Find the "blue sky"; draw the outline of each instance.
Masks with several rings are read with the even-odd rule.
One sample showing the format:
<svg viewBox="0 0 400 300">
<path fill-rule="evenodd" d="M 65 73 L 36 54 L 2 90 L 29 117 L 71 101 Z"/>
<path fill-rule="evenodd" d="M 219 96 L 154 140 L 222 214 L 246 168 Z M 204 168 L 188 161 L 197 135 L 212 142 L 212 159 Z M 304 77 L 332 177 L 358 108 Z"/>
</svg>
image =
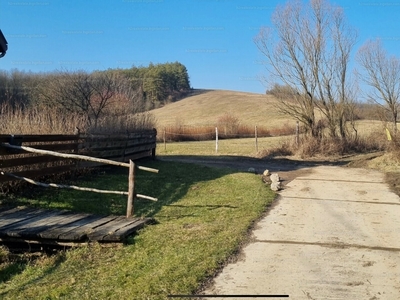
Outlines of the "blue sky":
<svg viewBox="0 0 400 300">
<path fill-rule="evenodd" d="M 286 1 L 204 0 L 108 0 L 103 1 L 19 0 L 0 0 L 0 27 L 9 42 L 9 50 L 6 56 L 0 59 L 0 70 L 16 69 L 37 72 L 61 69 L 71 70 L 82 69 L 90 71 L 146 65 L 150 62 L 159 63 L 179 61 L 187 67 L 190 77 L 192 87 L 197 88 L 233 90 L 260 93 L 265 93 L 265 88 L 258 78 L 266 74 L 260 62 L 261 56 L 253 41 L 261 26 L 269 26 L 271 16 L 277 4 L 282 4 Z M 368 1 L 352 2 L 340 0 L 330 2 L 343 7 L 350 24 L 358 30 L 359 40 L 355 48 L 356 51 L 367 39 L 380 37 L 388 52 L 400 57 L 400 1 Z"/>
</svg>

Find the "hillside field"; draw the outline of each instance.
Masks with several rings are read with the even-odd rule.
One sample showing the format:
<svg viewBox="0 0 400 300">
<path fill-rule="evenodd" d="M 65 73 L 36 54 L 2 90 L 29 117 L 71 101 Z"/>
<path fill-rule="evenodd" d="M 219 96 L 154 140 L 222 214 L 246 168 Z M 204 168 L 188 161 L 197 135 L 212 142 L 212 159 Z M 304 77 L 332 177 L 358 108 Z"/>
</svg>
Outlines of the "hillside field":
<svg viewBox="0 0 400 300">
<path fill-rule="evenodd" d="M 241 125 L 252 126 L 258 126 L 266 128 L 270 130 L 281 128 L 287 126 L 294 128 L 297 122 L 292 118 L 286 115 L 282 115 L 277 108 L 277 100 L 274 96 L 270 95 L 224 90 L 214 90 L 194 89 L 190 95 L 180 100 L 151 111 L 156 120 L 156 128 L 160 133 L 164 127 L 175 127 L 186 126 L 191 127 L 216 126 L 219 119 L 225 115 L 229 115 L 238 118 Z M 365 135 L 377 130 L 382 131 L 382 123 L 375 120 L 357 120 L 356 125 L 359 134 Z M 320 113 L 316 112 L 317 116 Z"/>
<path fill-rule="evenodd" d="M 240 124 L 250 126 L 263 126 L 273 128 L 279 128 L 290 122 L 294 126 L 296 121 L 278 113 L 276 106 L 276 100 L 273 96 L 261 94 L 232 91 L 218 90 L 202 90 L 198 89 L 193 91 L 189 96 L 176 102 L 170 103 L 163 107 L 151 111 L 154 115 L 156 119 L 158 129 L 168 126 L 215 126 L 220 118 L 227 114 L 235 117 L 239 119 Z"/>
</svg>

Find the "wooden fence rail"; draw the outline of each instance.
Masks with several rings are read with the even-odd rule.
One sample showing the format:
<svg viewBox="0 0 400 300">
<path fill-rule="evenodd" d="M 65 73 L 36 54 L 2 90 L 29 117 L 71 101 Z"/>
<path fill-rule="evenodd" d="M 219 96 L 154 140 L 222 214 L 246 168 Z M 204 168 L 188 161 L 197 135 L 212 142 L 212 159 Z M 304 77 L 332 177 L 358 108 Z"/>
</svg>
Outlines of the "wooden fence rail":
<svg viewBox="0 0 400 300">
<path fill-rule="evenodd" d="M 77 135 L 49 135 L 41 136 L 37 135 L 21 136 L 0 135 L 0 164 L 1 172 L 0 181 L 6 181 L 18 179 L 33 184 L 45 187 L 65 188 L 102 193 L 108 193 L 128 195 L 127 212 L 127 217 L 133 216 L 133 202 L 135 197 L 156 201 L 156 198 L 135 193 L 134 183 L 135 177 L 135 169 L 158 173 L 158 170 L 141 166 L 135 166 L 132 159 L 155 156 L 156 138 L 156 131 L 152 130 L 127 135 L 110 137 L 104 136 L 81 137 Z M 47 184 L 28 178 L 64 172 L 72 169 L 96 166 L 106 164 L 129 168 L 129 185 L 128 192 L 120 191 L 110 191 L 63 185 L 51 183 Z M 86 164 L 77 163 L 77 160 L 86 162 Z M 22 147 L 22 142 L 30 144 Z M 95 152 L 97 157 L 91 157 Z M 129 163 L 124 162 L 129 159 Z"/>
<path fill-rule="evenodd" d="M 116 161 L 117 162 L 127 163 L 130 159 L 134 160 L 145 157 L 155 156 L 156 140 L 156 130 L 145 130 L 145 131 L 109 136 L 111 135 L 0 135 L 0 143 L 10 144 L 18 146 L 30 147 L 40 150 L 54 151 L 65 154 L 70 154 L 83 155 Z M 37 178 L 42 176 L 58 174 L 83 168 L 99 166 L 104 163 L 96 162 L 82 161 L 59 156 L 50 156 L 44 153 L 33 153 L 23 150 L 0 147 L 0 169 L 5 172 L 9 172 L 21 177 Z M 0 176 L 0 185 L 16 179 L 11 177 Z"/>
</svg>

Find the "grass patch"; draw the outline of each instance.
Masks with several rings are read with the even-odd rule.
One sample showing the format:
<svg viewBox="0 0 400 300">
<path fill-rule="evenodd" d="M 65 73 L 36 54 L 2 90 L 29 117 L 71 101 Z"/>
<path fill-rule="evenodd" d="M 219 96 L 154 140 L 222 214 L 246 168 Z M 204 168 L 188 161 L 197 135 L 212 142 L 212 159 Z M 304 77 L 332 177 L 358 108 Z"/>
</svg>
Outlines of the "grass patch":
<svg viewBox="0 0 400 300">
<path fill-rule="evenodd" d="M 155 161 L 142 163 L 160 170 L 159 175 L 138 171 L 137 178 L 138 193 L 151 195 L 159 198 L 159 202 L 155 203 L 142 200 L 135 202 L 135 215 L 154 217 L 158 223 L 145 228 L 137 235 L 129 239 L 125 245 L 111 248 L 93 244 L 24 263 L 19 261 L 0 264 L 0 297 L 20 299 L 166 299 L 168 294 L 189 294 L 195 292 L 204 280 L 213 275 L 238 248 L 245 239 L 252 222 L 261 216 L 274 197 L 269 188 L 262 183 L 259 177 L 253 174 L 235 172 L 229 169 L 217 169 L 188 164 Z M 37 196 L 13 199 L 16 203 L 100 213 L 125 214 L 125 197 L 118 198 L 113 195 L 95 195 L 88 193 L 52 190 Z M 79 180 L 81 186 L 91 186 L 106 189 L 127 189 L 127 171 L 123 170 L 92 176 Z"/>
<path fill-rule="evenodd" d="M 216 142 L 214 141 L 177 142 L 164 144 L 159 142 L 157 145 L 157 155 L 225 155 L 246 156 L 253 157 L 258 156 L 261 151 L 279 146 L 283 140 L 284 142 L 292 137 L 270 137 L 258 138 L 258 153 L 256 150 L 256 145 L 255 138 L 227 139 L 218 141 L 218 152 L 216 152 Z"/>
</svg>

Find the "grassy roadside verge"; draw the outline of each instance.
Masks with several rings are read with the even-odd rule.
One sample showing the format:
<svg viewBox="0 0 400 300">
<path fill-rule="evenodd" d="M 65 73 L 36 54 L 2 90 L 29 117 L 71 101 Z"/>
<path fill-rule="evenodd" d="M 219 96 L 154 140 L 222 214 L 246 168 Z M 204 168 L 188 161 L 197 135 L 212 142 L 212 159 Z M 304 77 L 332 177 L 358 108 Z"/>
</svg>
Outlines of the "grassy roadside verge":
<svg viewBox="0 0 400 300">
<path fill-rule="evenodd" d="M 155 161 L 144 165 L 160 169 L 160 174 L 151 174 L 138 171 L 137 188 L 139 193 L 158 197 L 160 201 L 156 203 L 138 200 L 135 207 L 136 215 L 154 217 L 158 224 L 149 226 L 128 241 L 126 245 L 106 248 L 96 244 L 59 253 L 50 257 L 42 257 L 33 261 L 26 259 L 13 260 L 3 257 L 0 261 L 0 297 L 8 299 L 166 299 L 168 294 L 189 294 L 195 291 L 206 278 L 213 275 L 225 260 L 236 251 L 245 238 L 249 227 L 265 210 L 266 206 L 272 202 L 274 195 L 267 186 L 263 184 L 257 175 L 246 173 L 239 173 L 226 169 L 216 169 L 188 164 Z M 125 197 L 119 197 L 67 191 L 52 191 L 42 195 L 29 198 L 19 198 L 12 201 L 44 207 L 63 208 L 79 211 L 103 213 L 125 214 Z M 82 186 L 90 186 L 106 189 L 117 189 L 126 190 L 127 179 L 126 170 L 89 177 L 78 183 Z"/>
</svg>

